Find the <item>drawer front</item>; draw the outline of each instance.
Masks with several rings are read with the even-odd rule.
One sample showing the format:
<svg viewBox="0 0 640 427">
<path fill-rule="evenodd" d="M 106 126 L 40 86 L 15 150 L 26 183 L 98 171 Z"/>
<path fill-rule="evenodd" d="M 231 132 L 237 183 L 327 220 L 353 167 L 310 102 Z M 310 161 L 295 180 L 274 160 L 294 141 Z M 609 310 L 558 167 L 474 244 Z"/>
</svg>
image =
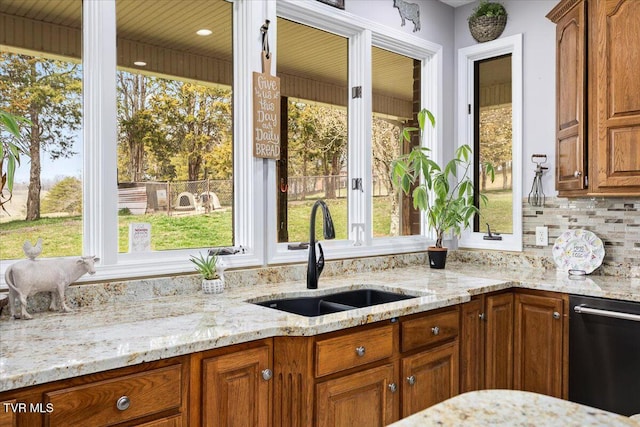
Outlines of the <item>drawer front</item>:
<svg viewBox="0 0 640 427">
<path fill-rule="evenodd" d="M 401 348 L 403 352 L 430 345 L 456 337 L 459 333 L 459 311 L 457 307 L 456 308 L 442 312 L 411 319 L 402 322 L 401 327 Z"/>
<path fill-rule="evenodd" d="M 388 325 L 381 327 L 347 334 L 333 338 L 318 341 L 315 346 L 316 364 L 316 373 L 317 377 L 337 372 L 386 358 L 391 356 L 393 352 L 393 325 Z"/>
<path fill-rule="evenodd" d="M 112 425 L 163 411 L 180 408 L 182 398 L 181 375 L 181 366 L 180 364 L 135 374 L 47 393 L 45 395 L 46 401 L 52 404 L 54 410 L 46 416 L 46 426 L 105 426 Z"/>
</svg>

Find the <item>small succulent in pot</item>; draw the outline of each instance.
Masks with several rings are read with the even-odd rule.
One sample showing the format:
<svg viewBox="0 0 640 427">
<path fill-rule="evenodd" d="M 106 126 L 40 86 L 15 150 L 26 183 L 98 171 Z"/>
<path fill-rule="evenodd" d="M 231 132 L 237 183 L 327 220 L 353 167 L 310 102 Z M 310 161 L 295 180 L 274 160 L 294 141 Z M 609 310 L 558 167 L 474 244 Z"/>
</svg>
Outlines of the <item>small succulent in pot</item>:
<svg viewBox="0 0 640 427">
<path fill-rule="evenodd" d="M 196 265 L 195 269 L 202 275 L 205 280 L 212 280 L 219 279 L 219 275 L 217 271 L 217 265 L 218 257 L 216 254 L 209 252 L 206 257 L 201 253 L 196 256 L 191 256 L 190 261 Z"/>
</svg>

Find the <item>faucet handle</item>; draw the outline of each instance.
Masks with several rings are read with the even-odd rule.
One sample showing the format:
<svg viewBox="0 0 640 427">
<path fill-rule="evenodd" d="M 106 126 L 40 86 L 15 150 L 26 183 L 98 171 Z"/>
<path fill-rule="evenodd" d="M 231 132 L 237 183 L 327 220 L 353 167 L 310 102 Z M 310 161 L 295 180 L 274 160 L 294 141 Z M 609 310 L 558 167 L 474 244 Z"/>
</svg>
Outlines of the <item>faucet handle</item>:
<svg viewBox="0 0 640 427">
<path fill-rule="evenodd" d="M 318 242 L 319 256 L 318 260 L 316 264 L 317 268 L 317 272 L 318 278 L 323 269 L 325 264 L 324 255 L 324 253 L 321 244 Z"/>
</svg>

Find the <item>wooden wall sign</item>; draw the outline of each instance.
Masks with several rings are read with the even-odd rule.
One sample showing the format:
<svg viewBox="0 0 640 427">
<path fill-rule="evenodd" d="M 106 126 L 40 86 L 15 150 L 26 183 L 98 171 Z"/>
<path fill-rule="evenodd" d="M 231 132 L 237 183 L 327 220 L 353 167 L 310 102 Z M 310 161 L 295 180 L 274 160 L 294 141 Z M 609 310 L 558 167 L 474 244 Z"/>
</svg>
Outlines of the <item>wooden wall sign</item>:
<svg viewBox="0 0 640 427">
<path fill-rule="evenodd" d="M 280 159 L 280 78 L 270 74 L 271 66 L 271 61 L 263 51 L 263 73 L 253 72 L 253 119 L 254 147 L 253 151 L 254 157 L 276 159 Z"/>
</svg>

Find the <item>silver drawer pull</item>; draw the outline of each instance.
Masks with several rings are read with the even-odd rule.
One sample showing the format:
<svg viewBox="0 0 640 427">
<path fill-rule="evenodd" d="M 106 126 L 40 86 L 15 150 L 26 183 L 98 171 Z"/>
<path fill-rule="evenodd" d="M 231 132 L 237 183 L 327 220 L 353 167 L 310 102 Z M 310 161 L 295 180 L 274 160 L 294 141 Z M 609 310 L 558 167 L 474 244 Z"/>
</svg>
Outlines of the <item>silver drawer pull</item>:
<svg viewBox="0 0 640 427">
<path fill-rule="evenodd" d="M 363 357 L 365 354 L 365 348 L 364 346 L 360 346 L 355 349 L 357 355 L 361 357 Z"/>
<path fill-rule="evenodd" d="M 130 406 L 131 402 L 128 396 L 124 395 L 126 396 L 122 396 L 116 401 L 116 406 L 118 410 L 123 411 L 127 410 Z"/>
<path fill-rule="evenodd" d="M 413 376 L 410 376 L 406 378 L 409 385 L 414 385 L 416 381 L 416 380 L 415 376 L 411 375 Z"/>
<path fill-rule="evenodd" d="M 397 385 L 394 383 L 390 383 L 388 386 L 389 389 L 391 393 L 395 393 L 397 390 Z"/>
<path fill-rule="evenodd" d="M 578 170 L 574 171 L 574 174 L 573 174 L 575 178 L 579 178 L 582 174 L 582 172 L 580 171 L 576 171 Z"/>
<path fill-rule="evenodd" d="M 560 319 L 561 316 L 559 312 L 555 311 L 553 313 L 553 318 L 556 319 Z"/>
<path fill-rule="evenodd" d="M 436 326 L 431 329 L 434 336 L 435 335 L 439 335 L 440 332 L 440 328 L 437 326 Z"/>
<path fill-rule="evenodd" d="M 262 378 L 266 381 L 270 380 L 271 379 L 273 375 L 272 370 L 267 368 L 267 369 L 262 370 L 261 375 L 262 373 Z"/>
</svg>

